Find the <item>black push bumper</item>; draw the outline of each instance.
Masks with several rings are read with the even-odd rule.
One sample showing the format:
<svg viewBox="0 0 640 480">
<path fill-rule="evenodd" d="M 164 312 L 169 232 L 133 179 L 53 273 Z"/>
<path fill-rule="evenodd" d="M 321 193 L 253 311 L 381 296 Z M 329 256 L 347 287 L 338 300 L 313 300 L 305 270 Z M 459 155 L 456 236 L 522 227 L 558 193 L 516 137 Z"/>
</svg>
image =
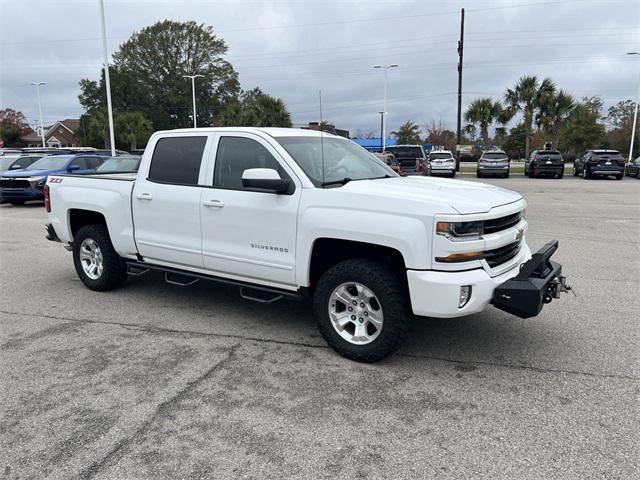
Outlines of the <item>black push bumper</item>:
<svg viewBox="0 0 640 480">
<path fill-rule="evenodd" d="M 561 293 L 572 289 L 566 283 L 566 277 L 562 276 L 562 265 L 549 259 L 558 248 L 558 240 L 552 240 L 537 252 L 533 254 L 531 259 L 522 265 L 519 274 L 515 277 L 501 284 L 495 289 L 492 303 L 495 307 L 522 318 L 529 318 L 539 314 L 544 304 L 549 303 L 555 298 L 559 298 Z"/>
</svg>

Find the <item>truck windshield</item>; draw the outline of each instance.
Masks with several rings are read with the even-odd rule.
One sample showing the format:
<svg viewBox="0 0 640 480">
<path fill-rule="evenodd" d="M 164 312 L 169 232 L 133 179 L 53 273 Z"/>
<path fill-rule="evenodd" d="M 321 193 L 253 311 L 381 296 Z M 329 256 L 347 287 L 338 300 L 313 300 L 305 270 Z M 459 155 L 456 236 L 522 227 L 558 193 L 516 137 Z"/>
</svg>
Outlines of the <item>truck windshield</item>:
<svg viewBox="0 0 640 480">
<path fill-rule="evenodd" d="M 281 144 L 315 185 L 320 187 L 323 183 L 336 182 L 346 179 L 351 180 L 358 180 L 399 176 L 392 169 L 361 147 L 349 140 L 326 136 L 321 140 L 319 136 L 295 136 L 293 137 L 276 137 L 277 141 Z"/>
<path fill-rule="evenodd" d="M 51 156 L 46 156 L 35 162 L 26 168 L 28 170 L 51 170 L 64 169 L 69 161 L 73 158 L 72 156 L 62 155 L 53 155 Z"/>
</svg>

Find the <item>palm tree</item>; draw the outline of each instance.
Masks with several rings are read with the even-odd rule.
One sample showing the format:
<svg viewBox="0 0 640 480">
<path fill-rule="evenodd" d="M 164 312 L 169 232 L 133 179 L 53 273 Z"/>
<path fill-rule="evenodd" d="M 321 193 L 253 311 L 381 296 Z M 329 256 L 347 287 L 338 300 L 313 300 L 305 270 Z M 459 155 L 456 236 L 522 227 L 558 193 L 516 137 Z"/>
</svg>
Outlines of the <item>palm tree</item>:
<svg viewBox="0 0 640 480">
<path fill-rule="evenodd" d="M 542 96 L 538 114 L 536 120 L 537 126 L 544 131 L 545 135 L 551 142 L 556 149 L 559 143 L 561 131 L 567 119 L 575 107 L 575 103 L 573 98 L 567 91 L 561 90 L 556 93 Z"/>
<path fill-rule="evenodd" d="M 90 113 L 89 121 L 89 125 L 90 129 L 97 133 L 99 137 L 103 138 L 104 144 L 104 148 L 106 149 L 110 148 L 110 144 L 109 139 L 110 139 L 109 130 L 109 122 L 107 110 L 105 107 L 99 107 L 93 109 Z"/>
<path fill-rule="evenodd" d="M 397 131 L 390 132 L 395 137 L 398 144 L 420 144 L 420 129 L 418 125 L 411 121 L 407 121 L 399 127 Z"/>
<path fill-rule="evenodd" d="M 480 98 L 472 102 L 465 113 L 465 121 L 469 122 L 472 125 L 478 125 L 480 129 L 480 134 L 485 148 L 488 147 L 489 139 L 488 128 L 495 122 L 500 120 L 502 115 L 502 106 L 499 101 L 494 101 L 490 98 Z"/>
<path fill-rule="evenodd" d="M 134 111 L 132 112 L 124 112 L 116 114 L 114 121 L 115 126 L 118 133 L 118 137 L 129 144 L 132 151 L 137 149 L 137 141 L 146 142 L 152 132 L 152 123 L 140 112 Z"/>
<path fill-rule="evenodd" d="M 524 119 L 523 124 L 525 128 L 526 135 L 525 148 L 525 156 L 529 157 L 531 137 L 536 110 L 540 107 L 543 97 L 554 94 L 556 88 L 554 82 L 548 78 L 544 78 L 541 83 L 536 76 L 525 76 L 518 80 L 513 88 L 508 88 L 505 94 L 505 102 L 507 106 L 504 117 L 505 120 L 512 117 L 518 112 L 522 112 Z"/>
</svg>

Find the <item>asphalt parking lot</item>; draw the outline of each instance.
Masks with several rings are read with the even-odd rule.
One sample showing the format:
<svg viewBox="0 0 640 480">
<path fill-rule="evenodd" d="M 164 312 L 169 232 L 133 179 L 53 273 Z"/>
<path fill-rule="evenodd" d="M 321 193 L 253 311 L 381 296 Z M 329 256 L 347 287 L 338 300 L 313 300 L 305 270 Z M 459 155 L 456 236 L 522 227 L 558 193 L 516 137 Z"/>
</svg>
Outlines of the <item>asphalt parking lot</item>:
<svg viewBox="0 0 640 480">
<path fill-rule="evenodd" d="M 76 276 L 69 251 L 44 239 L 45 209 L 40 205 L 0 206 L 0 365 L 0 473 L 3 478 L 379 478 L 639 478 L 639 438 L 640 184 L 638 180 L 529 179 L 518 176 L 486 181 L 522 192 L 528 201 L 529 243 L 534 250 L 553 237 L 561 240 L 557 258 L 577 293 L 546 306 L 539 318 L 520 320 L 495 309 L 456 320 L 417 319 L 410 340 L 400 353 L 376 365 L 357 364 L 337 356 L 319 337 L 308 305 L 289 301 L 265 306 L 240 299 L 234 288 L 203 282 L 184 288 L 166 285 L 159 274 L 130 279 L 122 289 L 106 293 L 87 291 Z"/>
</svg>

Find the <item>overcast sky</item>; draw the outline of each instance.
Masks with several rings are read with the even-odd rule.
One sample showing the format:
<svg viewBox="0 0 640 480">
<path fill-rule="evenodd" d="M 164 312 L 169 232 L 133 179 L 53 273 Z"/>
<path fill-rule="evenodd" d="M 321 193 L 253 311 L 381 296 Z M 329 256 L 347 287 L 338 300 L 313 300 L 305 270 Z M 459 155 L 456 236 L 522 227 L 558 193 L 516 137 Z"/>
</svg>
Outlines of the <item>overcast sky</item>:
<svg viewBox="0 0 640 480">
<path fill-rule="evenodd" d="M 227 58 L 232 63 L 245 90 L 256 86 L 286 102 L 295 123 L 318 120 L 318 90 L 322 90 L 324 118 L 354 133 L 357 129 L 379 131 L 379 113 L 382 109 L 383 72 L 371 69 L 374 64 L 398 63 L 400 68 L 389 72 L 388 123 L 390 131 L 408 119 L 424 126 L 428 121 L 441 119 L 455 131 L 457 75 L 456 65 L 461 6 L 466 9 L 463 105 L 468 105 L 474 98 L 485 95 L 501 100 L 504 90 L 523 75 L 548 76 L 577 97 L 600 95 L 608 106 L 624 98 L 635 98 L 640 68 L 640 58 L 624 55 L 629 51 L 640 51 L 640 0 L 532 0 L 402 1 L 380 0 L 357 1 L 339 0 L 105 0 L 109 53 L 113 52 L 134 32 L 163 19 L 199 21 L 212 26 L 229 46 Z M 80 78 L 98 79 L 102 61 L 98 0 L 0 0 L 0 108 L 10 107 L 23 111 L 32 124 L 38 116 L 35 88 L 28 85 L 32 81 L 48 82 L 41 92 L 45 124 L 64 118 L 77 118 L 82 111 L 77 99 Z"/>
</svg>

